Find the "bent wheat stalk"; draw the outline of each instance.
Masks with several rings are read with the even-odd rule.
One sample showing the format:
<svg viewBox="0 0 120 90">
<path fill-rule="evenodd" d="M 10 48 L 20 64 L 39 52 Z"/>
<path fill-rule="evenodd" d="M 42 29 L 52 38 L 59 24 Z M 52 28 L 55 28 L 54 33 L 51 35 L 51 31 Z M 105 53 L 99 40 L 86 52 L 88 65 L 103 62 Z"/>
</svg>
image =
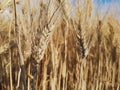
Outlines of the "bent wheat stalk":
<svg viewBox="0 0 120 90">
<path fill-rule="evenodd" d="M 18 74 L 18 79 L 16 89 L 18 89 L 20 83 L 20 79 L 21 71 L 21 67 Z"/>
<path fill-rule="evenodd" d="M 20 60 L 21 73 L 23 74 L 21 74 L 24 87 L 24 90 L 27 90 L 27 87 L 25 75 L 25 70 L 24 59 L 21 48 L 21 42 L 20 35 L 20 31 L 18 30 L 17 19 L 16 7 L 16 3 L 15 0 L 13 2 L 14 9 L 13 7 L 14 11 L 14 20 L 15 18 L 14 26 L 15 24 L 14 28 L 16 33 L 16 38 L 17 38 L 16 42 L 17 40 L 18 49 L 20 57 L 21 62 Z"/>
</svg>

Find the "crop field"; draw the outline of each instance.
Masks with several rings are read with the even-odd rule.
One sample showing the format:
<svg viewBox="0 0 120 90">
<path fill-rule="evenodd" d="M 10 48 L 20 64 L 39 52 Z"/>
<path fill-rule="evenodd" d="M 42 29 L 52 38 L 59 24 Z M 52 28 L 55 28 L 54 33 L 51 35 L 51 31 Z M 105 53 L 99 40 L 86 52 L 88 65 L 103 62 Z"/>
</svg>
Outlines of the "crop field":
<svg viewBox="0 0 120 90">
<path fill-rule="evenodd" d="M 119 0 L 0 0 L 0 90 L 120 90 L 120 4 Z"/>
</svg>

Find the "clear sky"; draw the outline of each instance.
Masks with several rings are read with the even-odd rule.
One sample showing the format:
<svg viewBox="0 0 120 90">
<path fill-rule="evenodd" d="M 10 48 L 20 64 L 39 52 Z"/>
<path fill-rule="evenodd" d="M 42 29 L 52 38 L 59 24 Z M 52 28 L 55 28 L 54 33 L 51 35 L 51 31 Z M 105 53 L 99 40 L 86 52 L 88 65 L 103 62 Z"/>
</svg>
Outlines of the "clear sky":
<svg viewBox="0 0 120 90">
<path fill-rule="evenodd" d="M 109 3 L 113 1 L 111 0 L 94 0 L 97 2 L 102 2 L 104 4 L 105 3 Z"/>
<path fill-rule="evenodd" d="M 120 4 L 120 0 L 94 0 L 96 4 L 99 3 L 101 3 L 103 5 L 112 3 L 116 2 Z"/>
<path fill-rule="evenodd" d="M 114 8 L 118 7 L 116 6 L 120 6 L 120 0 L 95 0 L 95 4 L 97 4 L 101 3 L 103 9 L 110 5 L 115 7 Z M 112 6 L 112 8 L 113 8 L 113 7 Z"/>
<path fill-rule="evenodd" d="M 120 0 L 93 0 L 94 2 L 94 4 L 95 8 L 100 5 L 102 6 L 100 8 L 104 11 L 108 10 L 109 5 L 111 4 L 112 7 L 110 8 L 113 9 L 112 11 L 118 10 L 117 11 L 120 15 L 120 8 L 119 10 L 120 6 Z M 74 6 L 78 5 L 77 4 L 77 0 L 71 0 Z M 6 9 L 4 14 L 7 15 L 9 12 L 8 8 L 7 11 Z M 0 0 L 1 3 L 3 0 Z M 23 1 L 25 0 L 21 0 Z M 81 1 L 83 0 L 79 0 Z"/>
<path fill-rule="evenodd" d="M 102 7 L 100 7 L 103 13 L 104 12 L 108 11 L 112 13 L 113 13 L 118 17 L 120 17 L 120 0 L 94 0 L 94 4 L 96 7 L 100 5 Z"/>
</svg>

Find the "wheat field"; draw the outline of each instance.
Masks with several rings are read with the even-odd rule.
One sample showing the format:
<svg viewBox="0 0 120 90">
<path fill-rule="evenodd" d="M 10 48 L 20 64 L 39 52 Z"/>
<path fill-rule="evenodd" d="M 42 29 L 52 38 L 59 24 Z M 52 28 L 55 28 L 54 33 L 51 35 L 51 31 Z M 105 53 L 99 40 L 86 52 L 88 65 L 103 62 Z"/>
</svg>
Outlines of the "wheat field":
<svg viewBox="0 0 120 90">
<path fill-rule="evenodd" d="M 120 18 L 118 17 L 120 13 L 117 3 L 113 0 L 111 4 L 107 7 L 106 11 L 103 10 L 103 6 L 101 3 L 95 4 L 95 0 L 33 0 L 0 0 L 0 90 L 120 90 Z"/>
</svg>

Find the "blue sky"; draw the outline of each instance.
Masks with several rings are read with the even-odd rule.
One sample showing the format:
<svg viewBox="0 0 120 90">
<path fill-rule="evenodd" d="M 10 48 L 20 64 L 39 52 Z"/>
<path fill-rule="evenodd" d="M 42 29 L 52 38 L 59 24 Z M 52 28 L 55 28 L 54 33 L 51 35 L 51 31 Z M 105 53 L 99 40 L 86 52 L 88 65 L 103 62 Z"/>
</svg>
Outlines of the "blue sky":
<svg viewBox="0 0 120 90">
<path fill-rule="evenodd" d="M 109 4 L 115 2 L 119 3 L 120 5 L 120 0 L 95 0 L 95 3 L 101 3 L 102 5 Z"/>
<path fill-rule="evenodd" d="M 104 7 L 106 7 L 108 5 L 116 2 L 117 3 L 120 5 L 120 0 L 92 0 L 95 2 L 93 3 L 97 5 L 100 4 Z M 76 5 L 77 4 L 77 0 L 72 0 L 73 5 Z"/>
<path fill-rule="evenodd" d="M 95 8 L 100 5 L 100 8 L 104 11 L 108 10 L 109 5 L 111 4 L 113 11 L 118 10 L 119 12 L 118 13 L 120 14 L 120 8 L 119 10 L 120 6 L 120 0 L 93 0 L 94 2 L 94 4 Z M 73 5 L 76 6 L 77 4 L 77 0 L 72 0 Z M 8 8 L 6 11 L 5 9 L 5 14 L 8 14 L 9 13 L 8 10 L 9 12 Z M 2 0 L 0 0 L 0 1 L 4 1 Z M 81 1 L 83 0 L 79 0 Z M 25 0 L 23 0 L 23 1 L 24 1 Z M 110 7 L 110 9 L 111 9 L 111 8 Z"/>
<path fill-rule="evenodd" d="M 116 7 L 116 10 L 119 5 L 120 7 L 120 0 L 94 0 L 94 4 L 95 6 L 99 6 L 100 4 L 100 8 L 104 10 L 105 9 L 109 7 L 109 6 L 113 6 L 111 7 L 115 9 Z"/>
<path fill-rule="evenodd" d="M 109 10 L 109 11 L 113 13 L 118 17 L 120 17 L 120 8 L 119 10 L 120 6 L 120 0 L 93 0 L 95 1 L 94 4 L 96 7 L 100 5 L 100 7 L 103 13 L 104 12 L 105 12 Z"/>
<path fill-rule="evenodd" d="M 109 3 L 113 1 L 111 0 L 94 0 L 97 2 L 102 2 L 104 4 L 105 3 Z"/>
</svg>

